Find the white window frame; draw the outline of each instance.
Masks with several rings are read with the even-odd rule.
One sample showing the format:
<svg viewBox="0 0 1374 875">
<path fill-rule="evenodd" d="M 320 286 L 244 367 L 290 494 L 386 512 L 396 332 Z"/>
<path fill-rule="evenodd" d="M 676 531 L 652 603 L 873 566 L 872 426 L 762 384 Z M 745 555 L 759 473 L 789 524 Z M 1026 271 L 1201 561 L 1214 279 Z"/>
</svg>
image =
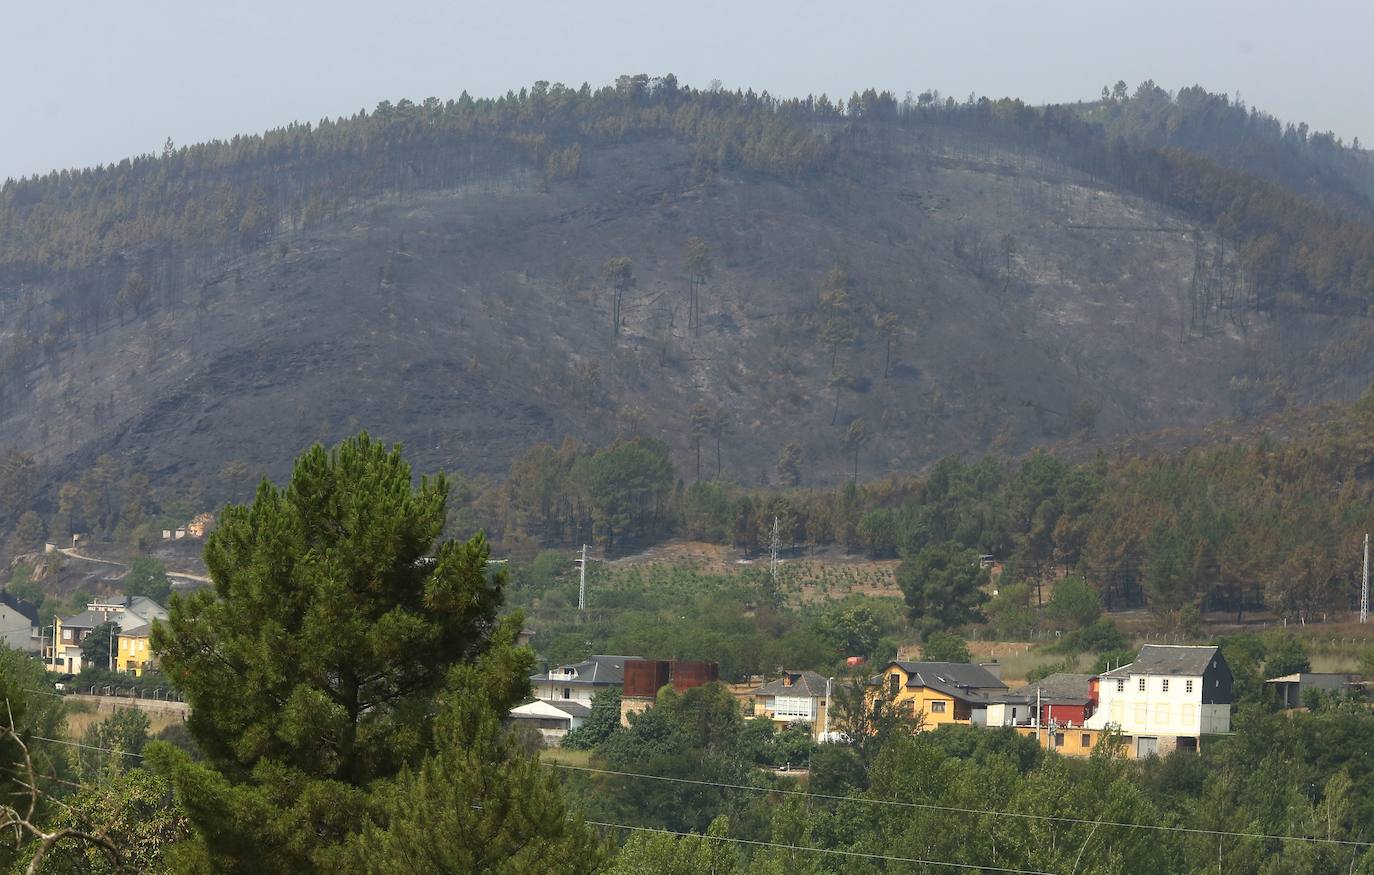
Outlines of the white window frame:
<svg viewBox="0 0 1374 875">
<path fill-rule="evenodd" d="M 1142 692 L 1146 691 L 1146 680 L 1143 676 L 1138 679 L 1138 691 Z"/>
<path fill-rule="evenodd" d="M 1167 693 L 1169 690 L 1169 680 L 1169 678 L 1162 679 L 1161 691 Z"/>
<path fill-rule="evenodd" d="M 815 713 L 814 701 L 813 697 L 797 696 L 775 696 L 773 704 L 773 718 L 808 720 L 814 719 Z"/>
<path fill-rule="evenodd" d="M 1194 692 L 1194 680 L 1189 679 L 1185 681 L 1185 692 L 1190 694 Z"/>
</svg>

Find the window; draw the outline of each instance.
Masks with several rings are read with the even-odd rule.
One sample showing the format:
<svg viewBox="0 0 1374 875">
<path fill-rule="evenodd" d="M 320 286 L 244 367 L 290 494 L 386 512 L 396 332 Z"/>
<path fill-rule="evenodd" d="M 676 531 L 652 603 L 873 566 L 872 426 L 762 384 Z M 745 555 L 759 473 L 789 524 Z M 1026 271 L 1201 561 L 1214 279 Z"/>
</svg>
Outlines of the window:
<svg viewBox="0 0 1374 875">
<path fill-rule="evenodd" d="M 1191 694 L 1194 690 L 1194 684 L 1193 680 L 1187 680 L 1185 683 L 1185 692 Z"/>
<path fill-rule="evenodd" d="M 1162 691 L 1167 693 L 1169 690 L 1169 681 L 1167 678 L 1162 680 L 1162 684 L 1161 687 Z"/>
<path fill-rule="evenodd" d="M 1124 692 L 1125 683 L 1124 679 L 1118 679 L 1116 682 L 1116 692 L 1120 693 Z"/>
<path fill-rule="evenodd" d="M 895 673 L 889 676 L 889 693 L 892 697 L 896 697 L 900 691 L 901 677 Z"/>
<path fill-rule="evenodd" d="M 1054 747 L 1058 748 L 1064 746 L 1065 738 L 1064 732 L 1054 733 Z"/>
<path fill-rule="evenodd" d="M 63 632 L 63 641 L 72 641 L 72 630 L 66 628 Z"/>
<path fill-rule="evenodd" d="M 1138 680 L 1138 690 L 1143 693 L 1146 689 L 1146 681 L 1143 677 Z"/>
<path fill-rule="evenodd" d="M 931 709 L 932 713 L 946 713 L 946 701 L 933 701 L 931 704 Z"/>
<path fill-rule="evenodd" d="M 563 689 L 563 699 L 571 699 L 571 688 L 565 687 Z"/>
<path fill-rule="evenodd" d="M 1085 748 L 1089 748 L 1092 746 L 1091 733 L 1083 733 L 1081 737 L 1081 747 Z"/>
<path fill-rule="evenodd" d="M 809 697 L 783 696 L 775 696 L 773 711 L 775 718 L 790 718 L 810 720 L 814 717 L 813 699 Z"/>
</svg>

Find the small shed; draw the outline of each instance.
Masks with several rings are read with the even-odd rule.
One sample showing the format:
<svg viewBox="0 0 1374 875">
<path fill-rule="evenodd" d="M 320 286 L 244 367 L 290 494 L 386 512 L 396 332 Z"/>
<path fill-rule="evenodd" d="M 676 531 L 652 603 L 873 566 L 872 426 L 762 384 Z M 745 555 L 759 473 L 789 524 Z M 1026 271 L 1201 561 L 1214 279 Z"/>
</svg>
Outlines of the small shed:
<svg viewBox="0 0 1374 875">
<path fill-rule="evenodd" d="M 1310 690 L 1320 690 L 1332 692 L 1347 692 L 1359 685 L 1360 680 L 1359 676 L 1346 673 L 1332 673 L 1300 672 L 1266 680 L 1265 685 L 1267 690 L 1271 691 L 1282 708 L 1288 709 L 1304 707 L 1304 694 Z"/>
<path fill-rule="evenodd" d="M 538 729 L 547 744 L 554 746 L 561 744 L 563 738 L 570 730 L 582 725 L 590 714 L 590 707 L 574 701 L 556 701 L 536 700 L 529 703 L 512 708 L 508 715 L 511 722 L 531 726 Z"/>
</svg>

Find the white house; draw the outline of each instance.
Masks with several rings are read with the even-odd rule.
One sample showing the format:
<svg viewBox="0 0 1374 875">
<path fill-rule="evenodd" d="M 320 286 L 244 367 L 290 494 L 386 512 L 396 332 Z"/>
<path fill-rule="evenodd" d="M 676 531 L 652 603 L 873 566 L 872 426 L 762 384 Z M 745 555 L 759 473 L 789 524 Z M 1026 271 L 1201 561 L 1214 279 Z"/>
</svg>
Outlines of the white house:
<svg viewBox="0 0 1374 875">
<path fill-rule="evenodd" d="M 512 723 L 531 726 L 538 729 L 547 744 L 555 746 L 561 744 L 562 739 L 569 731 L 582 725 L 590 714 L 590 708 L 585 705 L 571 701 L 535 701 L 515 707 L 508 713 Z"/>
<path fill-rule="evenodd" d="M 805 724 L 816 741 L 830 741 L 835 734 L 829 731 L 827 710 L 833 681 L 813 671 L 798 671 L 785 671 L 781 677 L 754 690 L 752 712 L 753 716 L 772 720 L 780 730 L 795 723 Z"/>
<path fill-rule="evenodd" d="M 1174 749 L 1196 749 L 1201 735 L 1229 732 L 1233 690 L 1232 672 L 1216 646 L 1145 645 L 1133 662 L 1099 676 L 1097 710 L 1086 722 L 1087 729 L 1116 729 L 1133 744 L 1137 756 L 1168 752 Z"/>
<path fill-rule="evenodd" d="M 0 645 L 13 649 L 34 652 L 38 651 L 38 621 L 36 612 L 28 605 L 0 590 Z"/>
<path fill-rule="evenodd" d="M 642 657 L 611 655 L 593 655 L 587 661 L 551 667 L 547 672 L 531 676 L 530 680 L 535 698 L 547 701 L 566 702 L 575 702 L 590 706 L 593 695 L 603 689 L 622 686 L 624 681 L 624 666 L 626 661 L 638 659 Z"/>
</svg>

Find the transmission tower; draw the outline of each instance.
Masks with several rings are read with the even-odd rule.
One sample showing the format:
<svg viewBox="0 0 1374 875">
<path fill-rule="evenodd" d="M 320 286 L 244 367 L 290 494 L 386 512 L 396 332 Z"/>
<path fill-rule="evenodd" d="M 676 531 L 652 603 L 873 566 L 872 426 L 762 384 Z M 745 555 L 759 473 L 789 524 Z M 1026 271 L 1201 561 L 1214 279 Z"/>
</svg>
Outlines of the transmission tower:
<svg viewBox="0 0 1374 875">
<path fill-rule="evenodd" d="M 583 544 L 581 551 L 581 558 L 574 561 L 580 569 L 578 604 L 578 611 L 585 611 L 586 605 L 586 580 L 587 558 L 587 545 Z"/>
<path fill-rule="evenodd" d="M 1364 544 L 1363 580 L 1362 584 L 1360 610 L 1359 623 L 1367 623 L 1369 608 L 1369 558 L 1370 536 L 1366 533 Z"/>
</svg>

